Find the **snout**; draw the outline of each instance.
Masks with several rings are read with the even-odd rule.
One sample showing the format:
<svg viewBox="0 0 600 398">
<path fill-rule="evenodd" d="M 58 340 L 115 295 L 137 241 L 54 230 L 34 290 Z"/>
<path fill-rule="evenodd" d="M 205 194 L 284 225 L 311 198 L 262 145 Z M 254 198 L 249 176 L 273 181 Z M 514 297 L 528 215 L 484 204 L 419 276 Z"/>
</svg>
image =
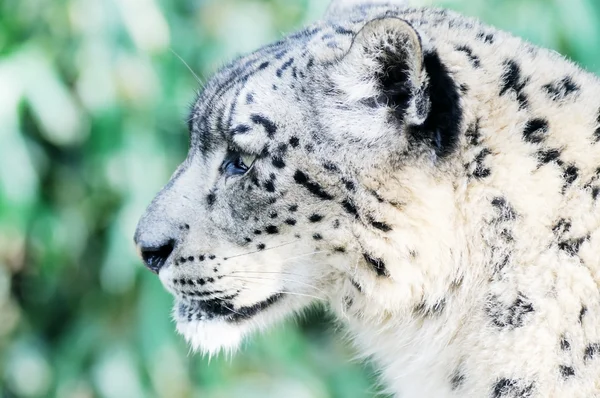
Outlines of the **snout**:
<svg viewBox="0 0 600 398">
<path fill-rule="evenodd" d="M 183 231 L 187 225 L 177 227 L 171 216 L 155 201 L 149 207 L 138 223 L 134 237 L 134 241 L 140 256 L 148 269 L 157 274 L 168 263 L 171 256 L 182 238 Z"/>
<path fill-rule="evenodd" d="M 148 207 L 138 223 L 134 237 L 134 241 L 140 256 L 148 269 L 157 274 L 168 264 L 171 257 L 189 231 L 190 227 L 187 220 L 190 216 L 191 209 L 183 204 L 181 198 L 191 195 L 188 188 L 192 185 L 189 179 L 195 177 L 182 164 L 176 171 L 167 184 L 156 196 Z"/>
<path fill-rule="evenodd" d="M 146 267 L 154 273 L 158 274 L 160 270 L 166 263 L 175 247 L 175 240 L 170 240 L 166 241 L 162 244 L 154 245 L 151 243 L 136 239 L 135 242 L 138 248 L 139 253 Z"/>
</svg>

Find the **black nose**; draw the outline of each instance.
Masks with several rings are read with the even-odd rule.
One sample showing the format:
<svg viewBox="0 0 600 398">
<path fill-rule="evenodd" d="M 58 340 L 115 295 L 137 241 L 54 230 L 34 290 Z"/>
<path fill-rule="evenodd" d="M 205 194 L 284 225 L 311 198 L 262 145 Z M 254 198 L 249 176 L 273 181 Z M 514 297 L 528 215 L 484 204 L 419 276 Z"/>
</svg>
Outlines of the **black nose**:
<svg viewBox="0 0 600 398">
<path fill-rule="evenodd" d="M 173 240 L 169 240 L 169 241 L 162 245 L 158 246 L 146 246 L 140 243 L 140 250 L 142 258 L 147 268 L 153 272 L 157 274 L 166 262 L 168 258 L 173 251 L 175 242 Z"/>
</svg>

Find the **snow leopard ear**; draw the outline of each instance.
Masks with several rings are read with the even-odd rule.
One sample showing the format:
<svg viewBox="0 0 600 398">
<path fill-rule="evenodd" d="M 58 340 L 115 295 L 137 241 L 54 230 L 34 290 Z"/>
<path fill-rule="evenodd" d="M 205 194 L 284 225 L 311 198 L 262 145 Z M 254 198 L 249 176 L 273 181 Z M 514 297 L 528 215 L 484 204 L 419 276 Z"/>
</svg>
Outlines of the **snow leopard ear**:
<svg viewBox="0 0 600 398">
<path fill-rule="evenodd" d="M 363 101 L 369 101 L 392 108 L 397 116 L 404 122 L 417 126 L 423 124 L 426 119 L 430 107 L 427 86 L 427 78 L 424 69 L 424 57 L 421 39 L 415 29 L 407 22 L 401 19 L 391 17 L 372 20 L 365 25 L 356 35 L 348 52 L 341 62 L 341 73 L 345 75 L 345 81 L 353 86 L 354 95 L 363 98 L 353 98 Z"/>
</svg>

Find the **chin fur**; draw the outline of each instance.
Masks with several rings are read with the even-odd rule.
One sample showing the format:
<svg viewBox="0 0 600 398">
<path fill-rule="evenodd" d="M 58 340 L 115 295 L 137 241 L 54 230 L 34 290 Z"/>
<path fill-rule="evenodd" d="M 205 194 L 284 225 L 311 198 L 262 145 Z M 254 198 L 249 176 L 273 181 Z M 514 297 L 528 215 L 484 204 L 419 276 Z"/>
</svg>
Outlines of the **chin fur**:
<svg viewBox="0 0 600 398">
<path fill-rule="evenodd" d="M 247 322 L 237 323 L 231 323 L 222 319 L 196 320 L 191 321 L 176 319 L 176 328 L 178 333 L 182 335 L 194 351 L 199 352 L 210 357 L 215 355 L 222 351 L 226 353 L 230 354 L 236 351 L 242 343 L 243 339 L 248 333 L 250 328 Z"/>
</svg>

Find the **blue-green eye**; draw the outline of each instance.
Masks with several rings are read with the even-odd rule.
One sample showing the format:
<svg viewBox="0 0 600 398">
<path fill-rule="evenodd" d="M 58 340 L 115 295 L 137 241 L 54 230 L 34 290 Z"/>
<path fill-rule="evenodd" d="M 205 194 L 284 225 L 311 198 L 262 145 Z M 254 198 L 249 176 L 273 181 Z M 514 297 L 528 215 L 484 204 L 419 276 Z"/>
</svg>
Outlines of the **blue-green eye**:
<svg viewBox="0 0 600 398">
<path fill-rule="evenodd" d="M 245 174 L 255 161 L 256 156 L 234 152 L 229 152 L 226 157 L 223 164 L 222 169 L 225 174 L 229 176 L 232 176 Z"/>
</svg>

